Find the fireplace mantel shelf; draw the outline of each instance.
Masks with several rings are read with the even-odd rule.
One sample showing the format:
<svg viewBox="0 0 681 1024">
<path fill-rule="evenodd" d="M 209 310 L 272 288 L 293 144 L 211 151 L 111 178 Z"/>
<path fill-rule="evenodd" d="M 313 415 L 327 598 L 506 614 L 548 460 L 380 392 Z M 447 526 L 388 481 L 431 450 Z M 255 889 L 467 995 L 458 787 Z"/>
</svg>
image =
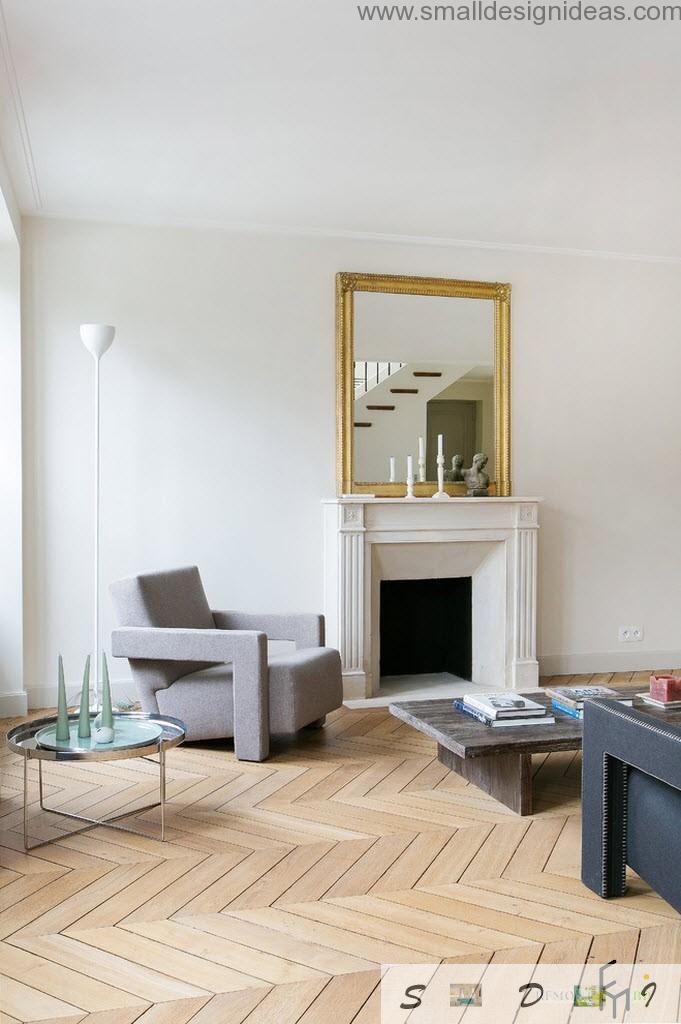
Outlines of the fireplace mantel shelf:
<svg viewBox="0 0 681 1024">
<path fill-rule="evenodd" d="M 433 497 L 418 497 L 411 499 L 403 497 L 384 497 L 364 494 L 342 495 L 342 496 L 323 500 L 323 504 L 327 505 L 352 504 L 372 504 L 379 505 L 396 504 L 412 506 L 416 505 L 433 504 L 444 507 L 455 504 L 476 505 L 495 504 L 509 504 L 540 503 L 544 500 L 540 497 L 521 497 L 517 496 L 505 497 L 490 496 L 486 497 L 451 496 L 447 499 L 437 499 Z"/>
<path fill-rule="evenodd" d="M 373 696 L 379 688 L 379 617 L 381 580 L 472 577 L 472 615 L 473 682 L 491 689 L 531 689 L 538 684 L 538 665 L 536 657 L 537 557 L 538 510 L 542 498 L 518 496 L 509 497 L 387 498 L 358 494 L 323 500 L 324 524 L 325 610 L 329 643 L 341 650 L 345 699 L 360 699 Z"/>
</svg>

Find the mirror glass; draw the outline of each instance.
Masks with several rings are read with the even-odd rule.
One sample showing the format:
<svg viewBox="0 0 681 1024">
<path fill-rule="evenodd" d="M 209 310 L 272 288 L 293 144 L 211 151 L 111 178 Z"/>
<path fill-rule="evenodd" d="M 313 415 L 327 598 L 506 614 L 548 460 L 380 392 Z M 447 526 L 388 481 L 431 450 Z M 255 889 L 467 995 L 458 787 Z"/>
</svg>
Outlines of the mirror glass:
<svg viewBox="0 0 681 1024">
<path fill-rule="evenodd" d="M 391 458 L 395 459 L 395 482 L 406 480 L 408 455 L 412 455 L 414 476 L 418 480 L 419 438 L 423 438 L 426 481 L 437 481 L 438 434 L 444 436 L 445 480 L 458 481 L 457 467 L 468 468 L 476 452 L 483 452 L 489 457 L 488 470 L 492 478 L 495 463 L 494 302 L 490 299 L 466 298 L 356 291 L 354 313 L 353 416 L 353 452 L 354 480 L 358 483 L 389 482 Z"/>
</svg>

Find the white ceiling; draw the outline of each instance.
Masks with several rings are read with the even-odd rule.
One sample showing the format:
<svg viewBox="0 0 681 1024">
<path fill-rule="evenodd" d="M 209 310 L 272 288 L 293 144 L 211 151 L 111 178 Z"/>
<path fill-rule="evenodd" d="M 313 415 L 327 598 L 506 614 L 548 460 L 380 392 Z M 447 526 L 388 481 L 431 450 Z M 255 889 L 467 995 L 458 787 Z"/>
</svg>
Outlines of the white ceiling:
<svg viewBox="0 0 681 1024">
<path fill-rule="evenodd" d="M 530 25 L 526 24 L 360 23 L 354 0 L 3 0 L 6 31 L 0 109 L 0 136 L 23 212 L 136 221 L 380 233 L 681 257 L 681 128 L 679 26 L 650 23 Z"/>
</svg>

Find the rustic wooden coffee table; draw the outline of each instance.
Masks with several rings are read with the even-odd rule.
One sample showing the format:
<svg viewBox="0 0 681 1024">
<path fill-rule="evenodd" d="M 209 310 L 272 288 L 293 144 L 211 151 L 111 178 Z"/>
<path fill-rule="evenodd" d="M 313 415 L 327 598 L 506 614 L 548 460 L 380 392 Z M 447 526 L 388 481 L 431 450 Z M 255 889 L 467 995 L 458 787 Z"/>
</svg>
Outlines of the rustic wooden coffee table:
<svg viewBox="0 0 681 1024">
<path fill-rule="evenodd" d="M 436 741 L 438 745 L 438 758 L 445 765 L 520 815 L 532 814 L 532 781 L 531 754 L 581 749 L 583 725 L 581 721 L 559 711 L 553 711 L 556 721 L 554 725 L 490 728 L 453 708 L 453 699 L 397 702 L 389 705 L 390 713 Z M 545 694 L 534 692 L 521 694 L 551 709 L 551 698 Z M 618 691 L 630 692 L 632 697 L 646 685 L 639 683 L 632 686 L 617 686 Z M 637 706 L 644 702 L 635 700 Z"/>
</svg>

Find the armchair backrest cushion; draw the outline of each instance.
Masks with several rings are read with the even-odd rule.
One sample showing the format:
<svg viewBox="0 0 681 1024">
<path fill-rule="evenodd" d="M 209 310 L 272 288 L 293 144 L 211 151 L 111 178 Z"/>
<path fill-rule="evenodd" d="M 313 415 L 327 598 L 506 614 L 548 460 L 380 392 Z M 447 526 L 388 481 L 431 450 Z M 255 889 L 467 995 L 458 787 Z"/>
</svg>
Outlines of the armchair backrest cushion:
<svg viewBox="0 0 681 1024">
<path fill-rule="evenodd" d="M 215 624 L 204 590 L 198 568 L 191 566 L 139 575 L 112 582 L 110 590 L 119 626 L 213 629 Z M 197 662 L 131 660 L 130 664 L 142 701 L 143 711 L 156 711 L 154 692 L 159 689 L 166 688 L 179 678 L 207 667 L 209 663 Z"/>
<path fill-rule="evenodd" d="M 138 575 L 119 580 L 111 584 L 110 590 L 120 626 L 180 628 L 215 628 L 215 624 L 204 590 L 198 568 L 192 566 Z"/>
</svg>

